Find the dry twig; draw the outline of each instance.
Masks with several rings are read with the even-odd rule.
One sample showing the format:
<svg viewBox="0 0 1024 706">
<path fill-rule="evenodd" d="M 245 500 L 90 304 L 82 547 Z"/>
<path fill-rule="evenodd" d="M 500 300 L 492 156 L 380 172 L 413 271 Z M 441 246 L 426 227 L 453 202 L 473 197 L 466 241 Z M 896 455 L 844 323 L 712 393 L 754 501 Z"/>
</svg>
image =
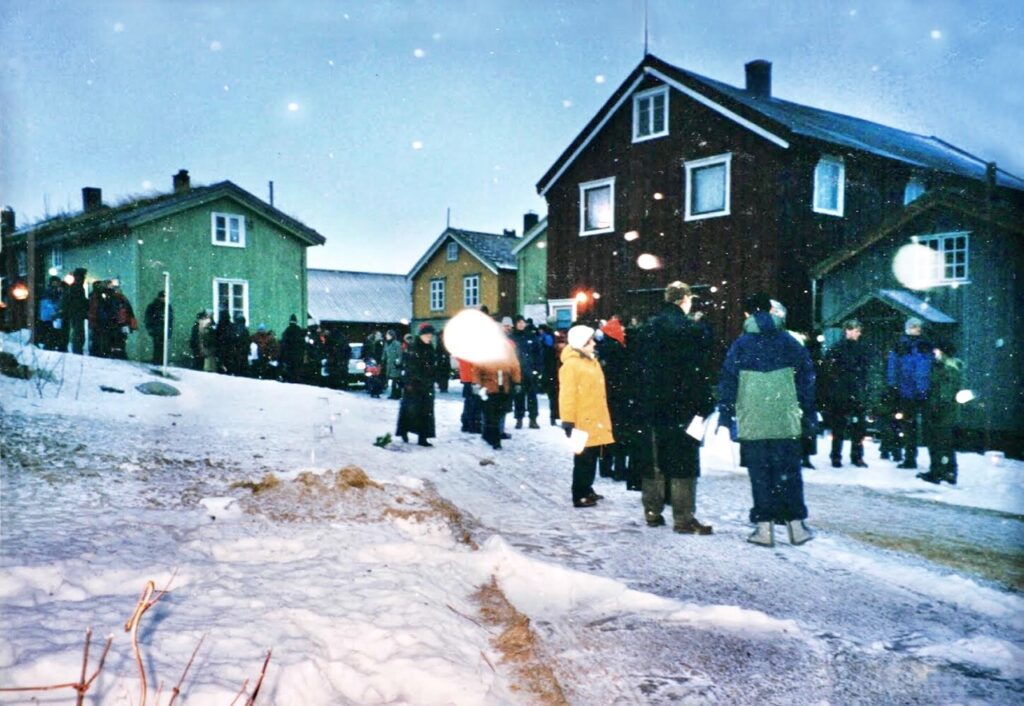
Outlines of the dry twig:
<svg viewBox="0 0 1024 706">
<path fill-rule="evenodd" d="M 253 706 L 262 684 L 272 654 L 272 650 L 268 650 L 268 653 L 265 659 L 258 679 L 254 687 L 252 694 L 246 702 L 246 706 Z"/>
<path fill-rule="evenodd" d="M 132 615 L 125 624 L 125 631 L 130 633 L 132 646 L 140 676 L 141 687 L 140 694 L 140 706 L 145 706 L 147 697 L 148 689 L 146 674 L 138 642 L 138 630 L 142 616 L 167 593 L 170 585 L 176 574 L 175 570 L 164 589 L 156 591 L 154 582 L 151 580 L 147 582 L 139 599 Z"/>
<path fill-rule="evenodd" d="M 24 687 L 8 687 L 0 688 L 0 692 L 46 691 L 67 688 L 75 689 L 78 694 L 76 705 L 81 706 L 84 702 L 85 694 L 102 669 L 112 644 L 113 636 L 109 636 L 106 643 L 96 670 L 88 680 L 85 679 L 88 662 L 88 655 L 91 644 L 92 628 L 87 628 L 86 637 L 83 653 L 83 661 L 80 679 L 78 682 L 42 686 Z"/>
<path fill-rule="evenodd" d="M 197 644 L 178 682 L 172 690 L 172 696 L 167 706 L 173 706 L 174 703 L 181 691 L 181 686 L 185 679 L 187 674 L 191 667 L 197 654 L 205 639 L 206 635 L 204 634 Z"/>
</svg>

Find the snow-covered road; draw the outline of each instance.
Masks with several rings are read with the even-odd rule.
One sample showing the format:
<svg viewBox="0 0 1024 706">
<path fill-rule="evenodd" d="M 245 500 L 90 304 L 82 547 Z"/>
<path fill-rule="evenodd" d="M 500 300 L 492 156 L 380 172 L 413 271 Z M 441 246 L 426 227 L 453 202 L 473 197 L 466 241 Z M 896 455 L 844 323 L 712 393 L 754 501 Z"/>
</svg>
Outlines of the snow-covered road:
<svg viewBox="0 0 1024 706">
<path fill-rule="evenodd" d="M 470 595 L 493 575 L 512 604 L 529 618 L 541 642 L 538 652 L 557 677 L 567 701 L 574 704 L 1020 703 L 1024 696 L 1024 601 L 1020 598 L 1024 463 L 993 467 L 981 456 L 961 457 L 962 487 L 933 489 L 885 463 L 869 445 L 869 469 L 857 474 L 822 469 L 807 474 L 807 498 L 818 537 L 806 546 L 766 549 L 746 544 L 749 484 L 732 464 L 729 443 L 717 437 L 705 450 L 697 516 L 716 527 L 711 537 L 682 536 L 643 525 L 639 495 L 604 479 L 597 489 L 607 497 L 594 509 L 574 509 L 567 500 L 571 461 L 559 429 L 517 430 L 499 453 L 457 428 L 461 401 L 455 392 L 439 396 L 436 448 L 371 443 L 393 427 L 398 403 L 347 393 L 180 371 L 180 398 L 143 397 L 132 386 L 154 378 L 140 365 L 69 358 L 62 393 L 1 377 L 3 465 L 0 492 L 0 686 L 54 683 L 78 676 L 82 628 L 93 624 L 99 633 L 119 630 L 146 579 L 165 581 L 177 570 L 171 590 L 144 631 L 151 667 L 166 683 L 176 681 L 200 633 L 209 635 L 186 689 L 184 704 L 226 703 L 257 672 L 266 647 L 275 648 L 261 704 L 482 704 L 531 702 L 513 665 L 503 663 Z M 103 677 L 90 691 L 106 703 L 138 702 L 130 653 L 116 643 Z M 436 495 L 453 503 L 478 549 L 471 548 L 436 513 Z M 353 464 L 381 487 L 347 491 L 333 472 Z M 282 485 L 258 494 L 231 483 L 259 480 L 272 472 Z M 0 703 L 29 703 L 33 695 L 0 694 Z M 123 395 L 99 392 L 100 383 L 127 390 Z M 49 703 L 74 701 L 53 691 Z"/>
</svg>

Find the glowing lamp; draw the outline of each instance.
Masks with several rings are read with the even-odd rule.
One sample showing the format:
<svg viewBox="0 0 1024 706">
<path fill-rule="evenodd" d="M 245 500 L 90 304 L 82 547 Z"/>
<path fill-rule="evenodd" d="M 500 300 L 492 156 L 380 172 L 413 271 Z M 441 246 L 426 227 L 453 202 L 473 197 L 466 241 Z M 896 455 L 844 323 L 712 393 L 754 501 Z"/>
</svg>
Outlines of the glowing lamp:
<svg viewBox="0 0 1024 706">
<path fill-rule="evenodd" d="M 574 298 L 578 304 L 585 304 L 588 300 L 588 296 L 586 292 L 581 291 L 577 292 Z"/>
<path fill-rule="evenodd" d="M 960 404 L 965 404 L 975 399 L 976 397 L 975 393 L 971 390 L 965 389 L 957 392 L 955 396 L 956 402 Z"/>
<path fill-rule="evenodd" d="M 11 293 L 15 300 L 22 301 L 27 300 L 29 292 L 27 286 L 21 282 L 12 287 Z"/>
</svg>

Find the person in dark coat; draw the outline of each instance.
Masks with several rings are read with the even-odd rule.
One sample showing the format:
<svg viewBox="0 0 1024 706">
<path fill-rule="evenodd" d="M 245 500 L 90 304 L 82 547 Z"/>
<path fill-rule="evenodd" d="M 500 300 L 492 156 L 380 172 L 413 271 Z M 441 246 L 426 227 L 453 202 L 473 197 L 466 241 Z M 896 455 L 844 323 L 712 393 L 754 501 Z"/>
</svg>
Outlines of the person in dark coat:
<svg viewBox="0 0 1024 706">
<path fill-rule="evenodd" d="M 419 446 L 432 447 L 428 439 L 435 437 L 434 396 L 434 387 L 436 379 L 436 354 L 432 343 L 435 330 L 431 324 L 422 324 L 419 329 L 417 337 L 405 353 L 403 364 L 403 392 L 400 404 L 396 434 L 408 443 L 408 433 L 417 433 Z"/>
<path fill-rule="evenodd" d="M 281 372 L 285 382 L 295 383 L 300 381 L 304 357 L 305 339 L 304 330 L 297 324 L 297 318 L 294 314 L 290 316 L 289 323 L 282 335 L 280 346 L 280 356 Z"/>
<path fill-rule="evenodd" d="M 556 334 L 547 324 L 541 324 L 538 328 L 538 335 L 541 345 L 541 354 L 543 362 L 541 380 L 541 390 L 547 395 L 549 403 L 550 426 L 556 426 L 559 418 L 558 411 L 558 374 L 560 350 L 556 350 Z"/>
<path fill-rule="evenodd" d="M 626 481 L 628 460 L 627 445 L 623 440 L 623 428 L 627 413 L 626 406 L 629 402 L 626 390 L 627 360 L 625 332 L 618 317 L 613 315 L 600 329 L 596 337 L 595 355 L 602 367 L 606 388 L 606 397 L 616 441 L 603 449 L 599 462 L 599 472 L 602 477 L 610 477 L 617 481 Z"/>
<path fill-rule="evenodd" d="M 51 276 L 39 301 L 39 314 L 37 328 L 37 341 L 45 350 L 58 350 L 63 323 L 64 305 L 64 286 L 59 277 Z"/>
<path fill-rule="evenodd" d="M 388 330 L 385 334 L 385 339 L 382 349 L 382 359 L 377 359 L 383 368 L 383 375 L 390 383 L 389 399 L 400 399 L 402 384 L 402 345 L 398 340 L 394 330 Z M 374 357 L 367 354 L 367 349 L 364 343 L 364 357 Z"/>
<path fill-rule="evenodd" d="M 764 546 L 774 546 L 774 521 L 786 522 L 791 544 L 801 544 L 813 538 L 804 522 L 808 515 L 804 499 L 801 466 L 801 439 L 816 414 L 814 394 L 815 376 L 813 365 L 806 348 L 780 326 L 771 313 L 771 301 L 765 294 L 755 294 L 745 301 L 744 310 L 747 315 L 743 333 L 729 348 L 722 368 L 719 385 L 720 426 L 728 426 L 732 439 L 740 441 L 750 477 L 753 503 L 749 519 L 757 526 L 747 541 Z"/>
<path fill-rule="evenodd" d="M 850 459 L 853 466 L 865 468 L 863 441 L 866 431 L 866 399 L 868 387 L 869 358 L 866 344 L 860 341 L 863 328 L 859 320 L 851 319 L 843 324 L 844 338 L 827 352 L 823 365 L 823 386 L 826 415 L 832 430 L 831 463 L 834 468 L 842 467 L 842 448 L 845 437 L 850 439 Z"/>
<path fill-rule="evenodd" d="M 235 375 L 244 376 L 249 376 L 249 361 L 251 346 L 251 334 L 247 326 L 247 320 L 241 312 L 236 312 L 233 319 L 233 324 L 232 367 Z"/>
<path fill-rule="evenodd" d="M 215 346 L 218 372 L 232 375 L 236 374 L 235 370 L 236 328 L 228 309 L 224 308 L 219 311 L 215 328 Z"/>
<path fill-rule="evenodd" d="M 154 299 L 147 307 L 144 314 L 144 324 L 147 332 L 153 341 L 152 365 L 159 365 L 163 364 L 164 348 L 164 315 L 166 299 L 165 290 L 160 290 Z M 174 319 L 172 306 L 167 305 L 168 317 L 167 336 L 170 341 Z"/>
<path fill-rule="evenodd" d="M 71 352 L 81 355 L 84 351 L 85 335 L 85 324 L 88 313 L 88 302 L 84 288 L 87 271 L 85 268 L 75 268 L 73 275 L 73 280 L 67 291 L 65 306 L 65 324 L 70 342 Z"/>
<path fill-rule="evenodd" d="M 931 370 L 934 359 L 933 346 L 921 336 L 923 323 L 920 318 L 912 317 L 905 322 L 905 332 L 887 358 L 886 380 L 897 402 L 900 435 L 904 450 L 903 461 L 898 467 L 905 469 L 916 469 L 920 424 L 919 419 L 928 398 Z"/>
<path fill-rule="evenodd" d="M 958 421 L 959 406 L 956 397 L 960 390 L 963 365 L 962 361 L 950 355 L 953 346 L 948 345 L 934 349 L 935 361 L 931 368 L 929 394 L 923 410 L 924 435 L 928 446 L 930 464 L 928 472 L 916 474 L 918 478 L 936 484 L 945 481 L 952 485 L 957 484 L 958 468 L 956 453 L 955 434 Z"/>
<path fill-rule="evenodd" d="M 697 520 L 695 516 L 697 478 L 700 474 L 699 442 L 685 431 L 695 416 L 707 417 L 714 409 L 705 355 L 701 349 L 701 331 L 687 316 L 692 305 L 693 296 L 688 284 L 676 281 L 666 287 L 662 308 L 643 327 L 638 343 L 646 439 L 639 441 L 637 463 L 641 463 L 643 504 L 647 525 L 654 527 L 665 524 L 662 512 L 667 498 L 671 502 L 675 531 L 684 534 L 709 535 L 713 528 Z"/>
<path fill-rule="evenodd" d="M 514 319 L 514 327 L 509 336 L 515 346 L 523 381 L 514 389 L 513 402 L 513 410 L 517 429 L 522 429 L 524 417 L 529 415 L 529 428 L 539 430 L 538 418 L 538 393 L 543 372 L 543 357 L 542 344 L 535 332 L 522 315 L 516 315 Z"/>
<path fill-rule="evenodd" d="M 137 323 L 131 303 L 125 295 L 121 292 L 119 284 L 111 282 L 105 294 L 105 298 L 101 301 L 99 317 L 102 336 L 107 343 L 106 350 L 108 357 L 119 359 L 127 359 L 126 348 L 128 335 L 137 329 Z"/>
<path fill-rule="evenodd" d="M 106 348 L 102 330 L 100 326 L 100 308 L 107 295 L 108 283 L 104 280 L 97 280 L 92 283 L 87 302 L 87 318 L 89 334 L 89 355 L 95 357 L 106 357 Z"/>
</svg>

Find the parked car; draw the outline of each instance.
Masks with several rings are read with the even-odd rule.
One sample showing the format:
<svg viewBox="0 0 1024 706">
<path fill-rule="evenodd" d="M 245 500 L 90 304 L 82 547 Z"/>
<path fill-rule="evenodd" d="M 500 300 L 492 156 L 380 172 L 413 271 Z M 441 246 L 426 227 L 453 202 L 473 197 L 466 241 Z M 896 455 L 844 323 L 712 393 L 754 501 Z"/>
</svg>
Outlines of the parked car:
<svg viewBox="0 0 1024 706">
<path fill-rule="evenodd" d="M 366 379 L 365 375 L 366 367 L 366 363 L 362 357 L 363 343 L 350 343 L 351 353 L 348 365 L 348 382 L 350 386 L 360 386 L 365 385 Z"/>
</svg>

